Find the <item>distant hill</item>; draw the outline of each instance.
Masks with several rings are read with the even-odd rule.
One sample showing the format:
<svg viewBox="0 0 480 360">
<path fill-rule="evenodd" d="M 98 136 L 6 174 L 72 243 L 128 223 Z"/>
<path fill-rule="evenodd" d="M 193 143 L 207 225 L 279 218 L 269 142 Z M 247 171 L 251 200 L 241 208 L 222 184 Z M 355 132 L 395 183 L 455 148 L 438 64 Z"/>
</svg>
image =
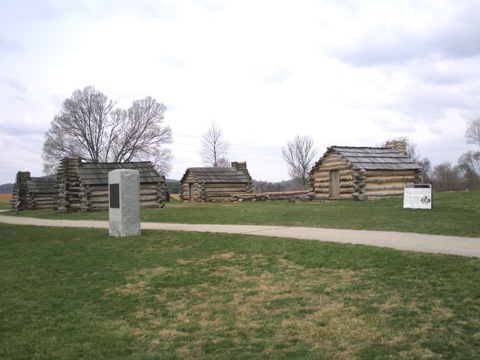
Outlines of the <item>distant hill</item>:
<svg viewBox="0 0 480 360">
<path fill-rule="evenodd" d="M 13 191 L 13 185 L 15 184 L 9 183 L 7 184 L 0 185 L 0 194 L 11 194 Z"/>
</svg>

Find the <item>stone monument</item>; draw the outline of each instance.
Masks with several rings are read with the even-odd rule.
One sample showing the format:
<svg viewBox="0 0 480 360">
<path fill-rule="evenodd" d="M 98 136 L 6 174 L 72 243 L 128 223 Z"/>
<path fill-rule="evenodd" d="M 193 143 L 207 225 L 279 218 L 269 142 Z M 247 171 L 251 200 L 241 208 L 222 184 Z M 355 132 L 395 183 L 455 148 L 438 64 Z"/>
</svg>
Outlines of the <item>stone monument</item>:
<svg viewBox="0 0 480 360">
<path fill-rule="evenodd" d="M 109 188 L 109 234 L 116 237 L 133 236 L 138 236 L 141 234 L 140 221 L 140 173 L 136 170 L 121 169 L 109 172 L 108 176 Z"/>
</svg>

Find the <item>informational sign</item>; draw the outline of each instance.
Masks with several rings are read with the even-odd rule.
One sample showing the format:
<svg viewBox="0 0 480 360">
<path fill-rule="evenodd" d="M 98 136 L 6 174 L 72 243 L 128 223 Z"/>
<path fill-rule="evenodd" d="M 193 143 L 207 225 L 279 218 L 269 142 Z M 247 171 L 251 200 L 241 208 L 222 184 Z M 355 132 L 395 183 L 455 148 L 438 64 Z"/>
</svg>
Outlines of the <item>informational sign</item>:
<svg viewBox="0 0 480 360">
<path fill-rule="evenodd" d="M 110 208 L 120 208 L 120 197 L 119 184 L 117 183 L 115 184 L 109 184 L 109 192 Z"/>
<path fill-rule="evenodd" d="M 431 209 L 433 200 L 432 193 L 432 188 L 431 184 L 415 184 L 411 185 L 405 185 L 404 190 L 404 208 L 423 209 Z"/>
</svg>

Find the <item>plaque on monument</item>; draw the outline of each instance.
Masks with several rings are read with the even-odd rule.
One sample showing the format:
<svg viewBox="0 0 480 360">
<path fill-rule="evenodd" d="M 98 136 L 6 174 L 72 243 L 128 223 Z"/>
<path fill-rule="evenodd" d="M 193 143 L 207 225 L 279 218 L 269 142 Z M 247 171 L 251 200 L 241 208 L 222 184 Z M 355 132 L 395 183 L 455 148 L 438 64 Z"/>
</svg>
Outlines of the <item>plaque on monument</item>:
<svg viewBox="0 0 480 360">
<path fill-rule="evenodd" d="M 110 184 L 109 187 L 109 192 L 110 208 L 120 208 L 120 199 L 119 188 L 119 184 Z"/>
</svg>

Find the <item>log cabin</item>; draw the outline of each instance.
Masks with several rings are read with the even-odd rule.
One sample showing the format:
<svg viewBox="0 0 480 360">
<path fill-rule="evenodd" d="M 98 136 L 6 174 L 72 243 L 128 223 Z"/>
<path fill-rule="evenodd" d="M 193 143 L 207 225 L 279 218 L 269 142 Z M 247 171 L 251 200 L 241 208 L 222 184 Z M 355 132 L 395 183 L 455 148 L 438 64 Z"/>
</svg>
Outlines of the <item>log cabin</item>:
<svg viewBox="0 0 480 360">
<path fill-rule="evenodd" d="M 195 167 L 187 169 L 180 182 L 180 200 L 183 202 L 216 202 L 231 201 L 233 196 L 253 193 L 253 183 L 245 162 L 232 162 L 231 167 Z"/>
<path fill-rule="evenodd" d="M 57 205 L 56 196 L 56 180 L 55 176 L 32 177 L 29 171 L 19 171 L 17 174 L 13 189 L 12 198 L 12 208 L 20 210 L 35 210 L 56 209 Z"/>
<path fill-rule="evenodd" d="M 422 168 L 405 154 L 405 146 L 391 141 L 386 147 L 353 147 L 335 146 L 329 147 L 322 157 L 314 166 L 310 173 L 310 185 L 313 191 L 309 194 L 313 200 L 363 200 L 386 197 L 403 196 L 404 184 L 415 184 L 421 181 Z"/>
<path fill-rule="evenodd" d="M 69 157 L 63 159 L 57 172 L 58 210 L 63 212 L 84 211 L 93 211 L 108 210 L 109 206 L 108 195 L 108 172 L 119 169 L 131 169 L 140 171 L 140 206 L 143 208 L 156 208 L 163 207 L 169 196 L 169 192 L 164 176 L 159 174 L 151 162 L 111 163 L 92 163 L 84 162 L 78 157 Z"/>
</svg>

